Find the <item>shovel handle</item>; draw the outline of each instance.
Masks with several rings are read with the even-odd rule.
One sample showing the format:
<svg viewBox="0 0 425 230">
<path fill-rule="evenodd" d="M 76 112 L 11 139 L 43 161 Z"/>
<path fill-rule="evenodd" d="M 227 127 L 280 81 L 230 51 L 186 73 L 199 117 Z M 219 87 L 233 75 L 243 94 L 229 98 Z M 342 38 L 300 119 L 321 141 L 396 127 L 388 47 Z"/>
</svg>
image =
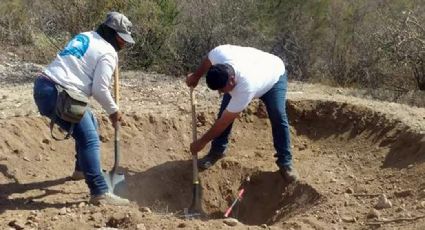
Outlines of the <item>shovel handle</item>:
<svg viewBox="0 0 425 230">
<path fill-rule="evenodd" d="M 117 105 L 118 107 L 119 99 L 119 68 L 118 63 L 114 71 L 114 96 L 115 102 Z"/>
<path fill-rule="evenodd" d="M 192 124 L 192 133 L 193 141 L 196 141 L 197 139 L 197 123 L 196 112 L 196 108 L 194 92 L 194 88 L 192 86 L 190 89 L 190 100 L 191 106 Z"/>
<path fill-rule="evenodd" d="M 192 125 L 192 133 L 193 141 L 196 141 L 197 139 L 197 125 L 196 112 L 196 108 L 194 92 L 194 88 L 192 86 L 190 89 L 190 101 L 191 105 Z M 197 153 L 193 154 L 192 155 L 193 175 L 193 184 L 195 185 L 199 184 L 198 171 Z"/>
<path fill-rule="evenodd" d="M 114 143 L 114 163 L 112 171 L 112 173 L 115 173 L 118 167 L 120 158 L 119 143 L 120 138 L 119 136 L 119 132 L 120 126 L 119 122 L 117 122 L 114 128 L 115 128 Z M 114 96 L 115 102 L 117 105 L 118 107 L 119 99 L 119 67 L 117 62 L 117 64 L 114 73 Z"/>
</svg>

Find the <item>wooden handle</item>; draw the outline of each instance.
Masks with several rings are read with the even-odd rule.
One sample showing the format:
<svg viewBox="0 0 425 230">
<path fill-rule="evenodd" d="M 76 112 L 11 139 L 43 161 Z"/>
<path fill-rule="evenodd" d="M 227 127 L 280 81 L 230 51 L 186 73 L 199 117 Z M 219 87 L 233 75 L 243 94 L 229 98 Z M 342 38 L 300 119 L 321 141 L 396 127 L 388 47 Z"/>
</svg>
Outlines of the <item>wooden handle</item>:
<svg viewBox="0 0 425 230">
<path fill-rule="evenodd" d="M 196 141 L 197 139 L 197 123 L 196 112 L 196 108 L 194 92 L 194 88 L 192 86 L 190 89 L 190 100 L 191 104 L 192 120 L 192 129 L 193 141 Z"/>
<path fill-rule="evenodd" d="M 119 99 L 119 68 L 118 63 L 117 65 L 114 72 L 114 92 L 115 102 L 117 105 L 118 107 Z"/>
</svg>

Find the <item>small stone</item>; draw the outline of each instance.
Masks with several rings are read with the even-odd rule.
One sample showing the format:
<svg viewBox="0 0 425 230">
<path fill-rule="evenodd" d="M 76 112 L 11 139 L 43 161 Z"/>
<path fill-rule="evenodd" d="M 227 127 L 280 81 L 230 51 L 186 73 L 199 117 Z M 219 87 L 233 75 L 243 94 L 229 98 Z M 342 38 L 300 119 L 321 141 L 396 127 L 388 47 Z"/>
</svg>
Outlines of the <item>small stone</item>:
<svg viewBox="0 0 425 230">
<path fill-rule="evenodd" d="M 57 216 L 53 216 L 51 219 L 54 221 L 58 220 L 60 218 Z"/>
<path fill-rule="evenodd" d="M 45 139 L 42 140 L 42 143 L 46 144 L 50 144 L 52 142 L 50 140 L 45 138 Z"/>
<path fill-rule="evenodd" d="M 141 207 L 140 210 L 141 212 L 148 213 L 152 213 L 151 209 L 148 207 Z"/>
<path fill-rule="evenodd" d="M 183 223 L 179 223 L 177 227 L 180 228 L 185 228 L 187 225 L 186 224 L 182 222 Z"/>
<path fill-rule="evenodd" d="M 392 206 L 392 205 L 391 201 L 388 200 L 385 194 L 382 194 L 379 198 L 378 202 L 375 206 L 376 209 L 380 209 L 391 208 Z"/>
<path fill-rule="evenodd" d="M 78 204 L 79 209 L 80 208 L 85 207 L 86 203 L 85 205 L 85 202 L 82 202 Z"/>
<path fill-rule="evenodd" d="M 136 225 L 136 229 L 139 230 L 146 230 L 147 229 L 143 223 L 140 223 Z"/>
<path fill-rule="evenodd" d="M 413 190 L 406 190 L 402 191 L 394 192 L 394 195 L 399 198 L 405 198 L 403 197 L 413 196 Z"/>
<path fill-rule="evenodd" d="M 425 208 L 425 201 L 421 201 L 420 204 L 421 207 L 424 208 Z"/>
<path fill-rule="evenodd" d="M 9 226 L 15 228 L 17 230 L 21 230 L 25 229 L 25 222 L 22 220 L 15 219 L 8 223 Z"/>
<path fill-rule="evenodd" d="M 223 220 L 224 223 L 229 226 L 235 226 L 240 222 L 236 219 L 232 218 L 227 218 Z"/>
<path fill-rule="evenodd" d="M 268 228 L 267 224 L 263 224 L 262 223 L 261 228 L 267 229 Z"/>
<path fill-rule="evenodd" d="M 352 223 L 356 222 L 356 218 L 351 216 L 342 216 L 341 219 L 343 222 Z"/>
<path fill-rule="evenodd" d="M 368 219 L 375 218 L 379 219 L 380 217 L 380 212 L 377 210 L 373 208 L 372 208 L 368 214 L 367 213 L 367 217 Z"/>
<path fill-rule="evenodd" d="M 347 194 L 353 194 L 354 192 L 355 191 L 351 188 L 347 188 L 346 191 Z"/>
<path fill-rule="evenodd" d="M 67 212 L 67 208 L 65 207 L 61 208 L 59 211 L 59 215 L 65 215 Z"/>
<path fill-rule="evenodd" d="M 156 123 L 156 120 L 155 115 L 154 117 L 151 113 L 149 116 L 149 121 L 151 124 Z"/>
</svg>

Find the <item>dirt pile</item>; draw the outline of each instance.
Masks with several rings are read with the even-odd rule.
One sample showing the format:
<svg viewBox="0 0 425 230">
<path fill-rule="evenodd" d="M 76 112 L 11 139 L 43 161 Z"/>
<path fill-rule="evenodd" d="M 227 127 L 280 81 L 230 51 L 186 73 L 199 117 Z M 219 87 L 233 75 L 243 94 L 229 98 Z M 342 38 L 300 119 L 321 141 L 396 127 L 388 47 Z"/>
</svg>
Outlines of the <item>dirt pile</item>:
<svg viewBox="0 0 425 230">
<path fill-rule="evenodd" d="M 299 183 L 287 185 L 276 171 L 270 125 L 262 105 L 256 100 L 241 116 L 235 124 L 227 155 L 209 170 L 200 173 L 203 195 L 203 208 L 207 215 L 203 220 L 188 220 L 181 217 L 182 211 L 191 204 L 191 163 L 188 148 L 191 138 L 189 96 L 183 81 L 164 76 L 130 72 L 123 73 L 122 108 L 125 114 L 125 122 L 121 130 L 122 171 L 125 175 L 128 188 L 127 196 L 133 202 L 131 207 L 95 207 L 87 204 L 88 191 L 83 181 L 69 181 L 74 165 L 74 141 L 55 142 L 50 136 L 47 120 L 37 115 L 31 96 L 31 81 L 17 85 L 9 84 L 1 86 L 0 96 L 7 96 L 0 104 L 0 112 L 4 112 L 0 124 L 0 228 L 79 229 L 105 228 L 144 229 L 218 229 L 222 228 L 247 229 L 367 229 L 375 228 L 418 229 L 425 228 L 425 180 L 421 177 L 425 172 L 424 158 L 425 144 L 423 129 L 423 109 L 347 97 L 329 89 L 325 90 L 336 94 L 320 92 L 317 86 L 311 92 L 308 85 L 302 86 L 297 83 L 290 83 L 288 110 L 290 120 L 294 161 L 302 179 Z M 202 86 L 197 91 L 199 132 L 205 131 L 215 119 L 219 96 Z M 113 128 L 95 103 L 93 109 L 99 119 L 103 168 L 110 169 L 113 159 Z M 244 197 L 231 216 L 239 220 L 233 228 L 224 223 L 222 217 L 241 187 L 245 189 Z M 387 199 L 384 206 L 377 205 L 384 194 Z"/>
</svg>

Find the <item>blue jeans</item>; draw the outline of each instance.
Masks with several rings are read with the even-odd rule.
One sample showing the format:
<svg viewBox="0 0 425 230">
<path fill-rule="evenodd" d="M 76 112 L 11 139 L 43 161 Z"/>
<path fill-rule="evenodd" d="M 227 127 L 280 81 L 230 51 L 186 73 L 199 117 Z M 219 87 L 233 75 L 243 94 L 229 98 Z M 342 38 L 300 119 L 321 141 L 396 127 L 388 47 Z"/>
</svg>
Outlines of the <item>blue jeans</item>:
<svg viewBox="0 0 425 230">
<path fill-rule="evenodd" d="M 75 124 L 72 136 L 75 140 L 75 147 L 77 155 L 76 169 L 79 169 L 84 172 L 86 182 L 92 195 L 98 195 L 103 194 L 108 191 L 107 185 L 102 173 L 100 162 L 100 142 L 97 130 L 97 123 L 95 118 L 90 110 L 87 110 L 82 119 L 78 124 Z M 34 84 L 34 90 L 33 94 L 35 102 L 41 115 L 42 115 L 54 120 L 56 124 L 65 130 L 69 130 L 71 124 L 57 117 L 54 112 L 57 98 L 57 90 L 53 82 L 43 77 L 37 77 Z"/>
<path fill-rule="evenodd" d="M 286 103 L 287 81 L 287 75 L 286 73 L 279 77 L 279 80 L 269 91 L 260 98 L 265 104 L 272 127 L 272 132 L 274 147 L 276 151 L 275 157 L 277 158 L 276 163 L 279 167 L 285 167 L 292 166 L 292 156 L 290 148 L 290 136 L 288 120 L 286 112 Z M 233 124 L 232 122 L 223 132 L 223 133 L 212 141 L 209 154 L 215 154 L 220 155 L 224 153 L 228 145 L 228 140 Z M 218 115 L 220 117 L 230 101 L 231 97 L 229 94 L 224 94 Z"/>
</svg>

